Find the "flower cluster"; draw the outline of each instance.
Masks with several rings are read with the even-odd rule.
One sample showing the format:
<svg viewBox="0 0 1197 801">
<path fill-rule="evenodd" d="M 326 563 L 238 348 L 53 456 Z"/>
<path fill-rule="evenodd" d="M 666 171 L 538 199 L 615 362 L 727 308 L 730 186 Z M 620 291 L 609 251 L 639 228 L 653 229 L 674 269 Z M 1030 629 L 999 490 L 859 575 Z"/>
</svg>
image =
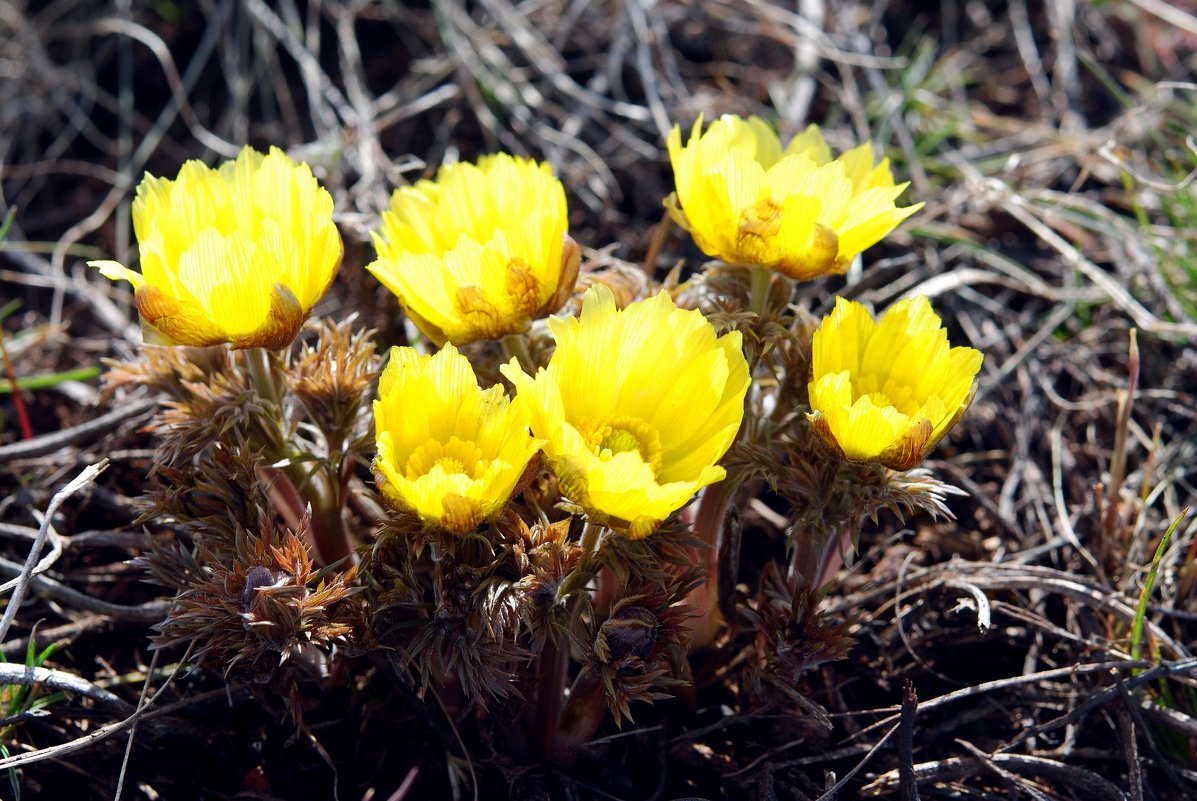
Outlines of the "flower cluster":
<svg viewBox="0 0 1197 801">
<path fill-rule="evenodd" d="M 895 184 L 887 158 L 875 163 L 871 144 L 866 142 L 834 158 L 818 126 L 812 124 L 783 147 L 777 134 L 763 119 L 724 115 L 704 130 L 700 115 L 685 146 L 677 125 L 667 141 L 678 191 L 665 202 L 675 220 L 689 231 L 703 252 L 722 260 L 803 280 L 846 271 L 852 260 L 924 205 L 897 207 L 895 202 L 909 184 Z M 898 302 L 878 324 L 862 305 L 838 297 L 836 308 L 813 335 L 808 417 L 814 429 L 841 459 L 878 463 L 898 471 L 915 468 L 959 418 L 970 403 L 983 356 L 972 348 L 950 348 L 941 322 L 924 296 Z"/>
<path fill-rule="evenodd" d="M 565 760 L 612 713 L 622 721 L 635 701 L 652 701 L 685 681 L 687 652 L 720 635 L 718 613 L 746 622 L 750 696 L 784 695 L 801 671 L 848 648 L 841 628 L 817 614 L 819 598 L 862 524 L 881 509 L 941 511 L 944 487 L 916 468 L 970 405 L 983 356 L 976 349 L 950 346 L 945 328 L 924 296 L 900 300 L 881 317 L 842 297 L 820 325 L 795 302 L 796 281 L 840 272 L 923 205 L 896 206 L 904 188 L 867 142 L 835 157 L 816 125 L 785 144 L 764 121 L 724 115 L 704 130 L 701 116 L 684 145 L 679 127 L 667 139 L 677 187 L 665 205 L 703 251 L 716 258 L 684 283 L 596 270 L 569 234 L 565 189 L 548 164 L 501 153 L 441 167 L 435 178 L 396 189 L 373 237 L 377 257 L 368 267 L 427 340 L 391 348 L 383 370 L 372 333 L 325 321 L 294 349 L 301 327 L 333 280 L 343 254 L 330 197 L 309 170 L 274 147 L 265 155 L 249 149 L 215 169 L 188 161 L 173 180 L 146 175 L 133 206 L 141 272 L 111 261 L 92 262 L 105 277 L 131 282 L 147 343 L 222 347 L 155 349 L 109 373 L 109 388 L 144 385 L 170 396 L 157 428 L 162 484 L 148 514 L 171 518 L 193 546 L 158 550 L 145 562 L 178 595 L 159 642 L 201 639 L 197 653 L 268 681 L 286 675 L 290 694 L 316 661 L 381 645 L 400 668 L 429 682 L 453 677 L 470 700 L 527 697 L 534 745 Z M 734 507 L 740 488 L 761 477 L 791 504 L 791 569 L 768 565 L 757 600 L 738 587 Z M 571 656 L 580 666 L 567 693 Z"/>
</svg>

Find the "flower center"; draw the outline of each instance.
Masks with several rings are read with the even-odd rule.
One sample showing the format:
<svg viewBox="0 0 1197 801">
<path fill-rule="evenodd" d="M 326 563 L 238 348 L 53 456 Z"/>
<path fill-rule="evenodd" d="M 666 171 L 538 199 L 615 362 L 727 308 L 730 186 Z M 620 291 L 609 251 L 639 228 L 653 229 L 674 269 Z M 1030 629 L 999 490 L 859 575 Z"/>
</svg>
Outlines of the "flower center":
<svg viewBox="0 0 1197 801">
<path fill-rule="evenodd" d="M 407 462 L 404 473 L 409 480 L 414 480 L 430 473 L 438 467 L 446 475 L 464 475 L 471 479 L 478 479 L 485 471 L 487 463 L 483 458 L 481 449 L 472 442 L 465 441 L 453 436 L 447 443 L 429 441 L 413 451 Z"/>
<path fill-rule="evenodd" d="M 613 453 L 625 452 L 634 450 L 639 452 L 640 448 L 640 444 L 636 437 L 631 432 L 615 429 L 606 434 L 599 445 L 600 450 L 609 450 Z"/>
<path fill-rule="evenodd" d="M 662 464 L 661 446 L 659 436 L 653 427 L 645 421 L 636 418 L 624 416 L 618 416 L 599 421 L 583 423 L 578 429 L 593 453 L 603 461 L 608 461 L 619 453 L 636 452 L 643 461 L 651 467 L 655 475 L 659 474 Z"/>
<path fill-rule="evenodd" d="M 432 468 L 439 467 L 447 474 L 461 473 L 465 473 L 464 465 L 458 460 L 447 455 L 436 460 Z"/>
<path fill-rule="evenodd" d="M 915 397 L 914 388 L 899 383 L 890 378 L 881 379 L 879 376 L 853 376 L 853 400 L 867 396 L 875 407 L 891 406 L 910 418 L 917 414 L 922 405 L 919 398 Z"/>
<path fill-rule="evenodd" d="M 764 197 L 740 213 L 737 235 L 738 250 L 748 263 L 770 265 L 777 260 L 777 237 L 781 229 L 783 206 L 771 197 Z"/>
</svg>

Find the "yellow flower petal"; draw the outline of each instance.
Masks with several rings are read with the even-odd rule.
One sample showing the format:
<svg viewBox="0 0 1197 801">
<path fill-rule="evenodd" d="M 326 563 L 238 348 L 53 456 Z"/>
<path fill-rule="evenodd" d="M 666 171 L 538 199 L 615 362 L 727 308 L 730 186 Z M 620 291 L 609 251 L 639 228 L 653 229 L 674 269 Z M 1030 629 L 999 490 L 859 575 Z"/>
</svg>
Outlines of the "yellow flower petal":
<svg viewBox="0 0 1197 801">
<path fill-rule="evenodd" d="M 786 146 L 784 151 L 785 155 L 805 154 L 817 165 L 821 166 L 832 161 L 832 153 L 824 138 L 818 125 L 810 123 L 804 131 L 793 137 Z"/>
<path fill-rule="evenodd" d="M 898 208 L 894 207 L 894 199 L 904 191 L 907 183 L 894 187 L 879 187 L 866 189 L 853 197 L 844 210 L 843 221 L 836 227 L 839 234 L 839 251 L 836 262 L 845 268 L 857 255 L 878 242 L 903 220 L 925 206 L 921 202 L 908 207 Z"/>
<path fill-rule="evenodd" d="M 141 319 L 143 338 L 147 344 L 170 345 L 182 343 L 202 347 L 220 344 L 229 340 L 226 333 L 208 319 L 204 309 L 194 302 L 174 296 L 157 286 L 147 283 L 137 289 L 135 299 Z"/>
<path fill-rule="evenodd" d="M 533 433 L 547 441 L 545 451 L 564 494 L 597 521 L 634 538 L 648 535 L 671 513 L 685 504 L 699 488 L 724 478 L 724 470 L 715 464 L 730 446 L 740 426 L 749 377 L 738 331 L 720 337 L 700 312 L 678 309 L 666 292 L 619 310 L 611 290 L 599 283 L 586 292 L 580 318 L 550 318 L 549 325 L 557 344 L 549 365 L 528 377 L 514 360 L 500 369 L 517 388 L 516 405 L 526 405 Z"/>
<path fill-rule="evenodd" d="M 195 160 L 185 163 L 174 180 L 146 175 L 138 188 L 131 212 L 141 257 L 141 274 L 109 261 L 91 262 L 106 278 L 133 283 L 147 341 L 165 344 L 209 345 L 227 342 L 236 347 L 285 347 L 294 339 L 303 321 L 331 283 L 342 258 L 342 241 L 332 220 L 332 200 L 304 164 L 297 165 L 277 147 L 263 155 L 246 146 L 237 158 L 213 169 Z"/>
<path fill-rule="evenodd" d="M 396 296 L 413 321 L 433 342 L 463 344 L 480 339 L 494 339 L 526 330 L 532 320 L 550 313 L 560 306 L 576 280 L 578 251 L 567 235 L 567 213 L 564 190 L 548 165 L 505 154 L 485 156 L 476 164 L 458 163 L 442 166 L 435 181 L 425 181 L 395 190 L 389 211 L 384 212 L 382 229 L 372 234 L 378 257 L 367 269 Z"/>
<path fill-rule="evenodd" d="M 667 140 L 677 191 L 665 202 L 673 218 L 691 233 L 697 245 L 707 254 L 731 263 L 763 266 L 800 280 L 845 271 L 855 256 L 881 239 L 922 204 L 901 208 L 894 203 L 907 184 L 895 187 L 887 159 L 874 165 L 871 144 L 863 144 L 834 159 L 817 125 L 810 126 L 781 149 L 777 135 L 759 118 L 744 119 L 726 114 L 703 131 L 700 116 L 684 146 L 679 126 L 674 128 Z"/>
<path fill-rule="evenodd" d="M 950 346 L 941 322 L 924 296 L 917 296 L 894 304 L 878 322 L 860 304 L 837 297 L 836 307 L 815 332 L 812 345 L 812 378 L 808 387 L 811 425 L 836 452 L 850 461 L 873 461 L 901 471 L 916 466 L 954 423 L 970 403 L 983 357 L 979 350 Z"/>
<path fill-rule="evenodd" d="M 108 260 L 96 260 L 89 262 L 89 266 L 99 269 L 102 275 L 111 280 L 127 280 L 133 285 L 135 289 L 139 288 L 145 283 L 142 275 L 133 271 L 114 261 Z"/>
</svg>

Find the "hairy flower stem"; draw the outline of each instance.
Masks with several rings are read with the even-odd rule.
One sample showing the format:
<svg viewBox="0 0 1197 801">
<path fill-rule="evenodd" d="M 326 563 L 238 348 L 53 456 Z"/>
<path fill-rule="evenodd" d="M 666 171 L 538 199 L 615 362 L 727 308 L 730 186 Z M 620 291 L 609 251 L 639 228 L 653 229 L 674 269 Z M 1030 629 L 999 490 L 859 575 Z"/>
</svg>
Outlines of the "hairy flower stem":
<svg viewBox="0 0 1197 801">
<path fill-rule="evenodd" d="M 284 444 L 287 440 L 284 413 L 284 389 L 282 380 L 276 373 L 276 367 L 279 374 L 283 371 L 280 352 L 259 348 L 242 349 L 246 366 L 252 378 L 259 397 L 271 407 L 270 428 L 261 432 L 264 439 L 263 445 L 281 457 Z"/>
<path fill-rule="evenodd" d="M 244 349 L 243 352 L 247 366 L 251 373 L 260 396 L 277 407 L 281 410 L 282 400 L 279 382 L 275 381 L 274 368 L 279 364 L 279 352 L 258 347 Z"/>
<path fill-rule="evenodd" d="M 562 710 L 570 660 L 568 636 L 563 633 L 547 638 L 537 660 L 537 674 L 531 710 L 531 724 L 540 754 L 554 760 L 557 750 L 558 728 Z"/>
<path fill-rule="evenodd" d="M 788 576 L 791 580 L 799 580 L 812 589 L 816 589 L 831 578 L 839 568 L 844 565 L 846 556 L 853 551 L 854 547 L 849 526 L 824 520 L 809 524 L 801 530 L 796 525 L 790 532 L 791 548 Z M 834 471 L 828 479 L 828 485 L 841 492 L 850 480 L 845 463 L 837 459 L 834 463 Z"/>
<path fill-rule="evenodd" d="M 567 753 L 559 742 L 563 723 L 563 709 L 569 669 L 569 632 L 578 627 L 580 614 L 583 607 L 582 598 L 595 574 L 597 567 L 596 555 L 601 541 L 602 527 L 588 521 L 583 528 L 581 540 L 581 559 L 575 570 L 562 584 L 559 590 L 561 600 L 566 604 L 565 625 L 568 631 L 554 631 L 547 638 L 537 661 L 537 678 L 530 713 L 530 720 L 542 755 L 553 761 L 560 761 Z"/>
<path fill-rule="evenodd" d="M 719 629 L 720 619 L 718 600 L 720 539 L 724 520 L 736 491 L 731 481 L 726 479 L 702 489 L 694 514 L 693 530 L 706 545 L 705 552 L 696 552 L 694 557 L 705 560 L 705 577 L 703 583 L 689 594 L 686 601 L 693 611 L 694 616 L 689 623 L 692 633 L 690 646 L 692 650 L 707 646 L 714 642 Z"/>
<path fill-rule="evenodd" d="M 570 689 L 569 699 L 560 714 L 560 725 L 547 756 L 555 763 L 567 765 L 575 761 L 578 749 L 590 741 L 608 713 L 609 709 L 603 684 L 593 672 L 585 671 L 576 678 Z"/>
<path fill-rule="evenodd" d="M 847 527 L 839 527 L 835 532 L 824 533 L 816 539 L 812 537 L 805 537 L 806 541 L 798 541 L 797 531 L 790 562 L 788 574 L 791 579 L 798 579 L 812 589 L 817 589 L 832 580 L 839 569 L 844 566 L 849 555 L 853 553 L 855 548 L 851 533 Z"/>
<path fill-rule="evenodd" d="M 536 366 L 533 361 L 527 346 L 527 338 L 522 334 L 510 334 L 502 337 L 502 344 L 509 358 L 515 358 L 523 370 L 530 374 L 534 374 Z"/>
<path fill-rule="evenodd" d="M 297 530 L 307 507 L 311 508 L 311 546 L 318 561 L 327 565 L 348 557 L 352 552 L 351 539 L 344 520 L 340 476 L 334 475 L 332 466 L 326 461 L 314 472 L 306 462 L 298 460 L 290 447 L 285 414 L 285 382 L 282 377 L 284 370 L 281 352 L 260 348 L 244 349 L 245 362 L 260 397 L 272 407 L 269 430 L 262 431 L 262 445 L 266 450 L 267 461 L 274 463 L 258 468 L 257 473 L 275 510 L 292 530 Z"/>
<path fill-rule="evenodd" d="M 592 600 L 592 604 L 596 615 L 601 617 L 607 614 L 613 602 L 620 587 L 619 579 L 609 567 L 603 567 L 598 571 L 595 592 Z"/>
<path fill-rule="evenodd" d="M 749 309 L 759 317 L 763 315 L 768 303 L 768 299 L 772 281 L 772 271 L 759 266 L 753 266 L 749 268 L 751 280 L 749 302 Z"/>
<path fill-rule="evenodd" d="M 825 544 L 819 567 L 810 586 L 814 589 L 818 589 L 832 580 L 841 567 L 845 565 L 849 556 L 854 553 L 855 548 L 850 531 L 846 528 L 842 528 Z"/>
<path fill-rule="evenodd" d="M 352 539 L 345 520 L 339 484 L 330 471 L 327 465 L 306 477 L 307 481 L 299 486 L 312 510 L 311 530 L 315 557 L 327 566 L 352 555 Z M 299 471 L 303 471 L 303 465 L 294 465 Z"/>
<path fill-rule="evenodd" d="M 792 579 L 799 579 L 809 586 L 811 582 L 819 571 L 821 549 L 810 541 L 815 535 L 809 532 L 792 531 L 791 535 L 793 541 L 788 570 L 788 576 Z"/>
</svg>

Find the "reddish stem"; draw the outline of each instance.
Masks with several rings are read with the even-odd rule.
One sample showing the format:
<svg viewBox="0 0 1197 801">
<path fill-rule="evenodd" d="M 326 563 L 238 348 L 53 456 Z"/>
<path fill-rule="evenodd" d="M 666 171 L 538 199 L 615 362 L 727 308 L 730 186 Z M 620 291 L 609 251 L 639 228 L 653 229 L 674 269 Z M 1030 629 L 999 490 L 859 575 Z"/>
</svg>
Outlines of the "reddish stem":
<svg viewBox="0 0 1197 801">
<path fill-rule="evenodd" d="M 560 715 L 560 727 L 547 754 L 555 763 L 569 765 L 575 760 L 578 749 L 590 741 L 608 713 L 608 705 L 602 683 L 589 671 L 585 671 L 576 678 L 570 690 L 569 699 Z"/>
<path fill-rule="evenodd" d="M 718 601 L 720 540 L 723 521 L 736 491 L 727 480 L 708 486 L 702 490 L 698 503 L 693 508 L 693 530 L 706 545 L 705 554 L 694 548 L 694 557 L 705 562 L 705 581 L 689 594 L 686 601 L 695 614 L 689 624 L 692 632 L 690 646 L 691 650 L 707 646 L 714 642 L 719 631 L 720 617 Z"/>
<path fill-rule="evenodd" d="M 844 566 L 846 556 L 854 551 L 854 547 L 851 535 L 847 529 L 843 529 L 825 543 L 818 568 L 814 574 L 810 585 L 812 589 L 817 589 L 832 580 L 840 568 Z"/>
<path fill-rule="evenodd" d="M 342 509 L 331 486 L 326 471 L 320 470 L 309 477 L 301 475 L 300 480 L 306 479 L 301 493 L 290 475 L 282 470 L 266 465 L 259 465 L 256 469 L 257 476 L 265 488 L 270 502 L 289 528 L 297 531 L 309 504 L 311 509 L 310 546 L 317 561 L 326 566 L 351 556 L 352 548 Z"/>
<path fill-rule="evenodd" d="M 34 435 L 29 416 L 23 399 L 21 390 L 17 382 L 15 371 L 4 344 L 4 338 L 0 334 L 0 355 L 3 359 L 6 376 L 12 388 L 11 393 L 16 411 L 23 439 L 28 440 L 33 439 Z"/>
<path fill-rule="evenodd" d="M 258 472 L 273 506 L 292 530 L 296 530 L 307 509 L 311 508 L 310 545 L 317 561 L 324 565 L 335 563 L 352 555 L 352 541 L 346 525 L 343 508 L 352 466 L 346 463 L 343 475 L 326 459 L 320 468 L 309 474 L 307 465 L 292 460 L 282 469 L 266 466 L 259 467 Z M 243 350 L 245 362 L 261 397 L 273 406 L 275 417 L 271 430 L 264 432 L 267 448 L 275 451 L 270 458 L 281 461 L 289 460 L 284 410 L 285 397 L 284 364 L 279 353 L 261 348 Z"/>
<path fill-rule="evenodd" d="M 606 616 L 615 598 L 619 582 L 613 571 L 608 567 L 604 566 L 598 572 L 596 589 L 592 601 L 592 607 L 596 616 L 601 618 Z"/>
<path fill-rule="evenodd" d="M 299 530 L 306 511 L 306 504 L 288 478 L 279 469 L 263 464 L 258 464 L 255 468 L 255 474 L 265 491 L 272 507 L 283 519 L 287 527 L 294 531 Z"/>
<path fill-rule="evenodd" d="M 564 702 L 564 691 L 568 679 L 569 653 L 568 642 L 558 642 L 551 636 L 546 642 L 537 660 L 537 676 L 531 709 L 531 724 L 541 755 L 552 758 L 557 751 L 558 729 Z"/>
</svg>

